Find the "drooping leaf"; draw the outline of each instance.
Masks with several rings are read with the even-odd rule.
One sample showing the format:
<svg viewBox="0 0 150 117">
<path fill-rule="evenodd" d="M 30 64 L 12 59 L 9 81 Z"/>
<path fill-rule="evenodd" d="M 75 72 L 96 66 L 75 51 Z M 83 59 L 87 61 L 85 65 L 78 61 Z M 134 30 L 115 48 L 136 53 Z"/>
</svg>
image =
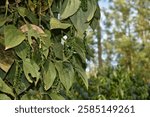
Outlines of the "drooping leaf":
<svg viewBox="0 0 150 117">
<path fill-rule="evenodd" d="M 0 44 L 0 67 L 3 71 L 7 72 L 10 68 L 14 61 L 14 55 L 12 50 L 5 50 L 5 47 Z"/>
<path fill-rule="evenodd" d="M 77 65 L 76 65 L 75 69 L 80 77 L 81 77 L 87 89 L 88 89 L 88 78 L 85 72 L 82 67 L 81 67 Z"/>
<path fill-rule="evenodd" d="M 23 60 L 26 59 L 27 55 L 28 55 L 29 47 L 26 43 L 27 42 L 23 42 L 15 48 L 15 51 L 19 57 Z"/>
<path fill-rule="evenodd" d="M 0 68 L 0 77 L 3 79 L 6 73 Z"/>
<path fill-rule="evenodd" d="M 83 34 L 87 28 L 88 28 L 89 24 L 87 21 L 87 17 L 85 12 L 82 11 L 82 9 L 79 9 L 78 12 L 77 12 L 72 16 L 70 18 L 73 24 L 77 31 L 79 37 L 83 37 Z"/>
<path fill-rule="evenodd" d="M 89 22 L 91 21 L 94 16 L 95 10 L 96 12 L 96 5 L 97 7 L 96 2 L 95 0 L 89 0 L 87 1 L 88 3 L 88 7 L 87 5 L 88 8 L 86 12 L 85 12 L 80 8 L 75 14 L 70 17 L 72 18 L 70 18 L 72 22 L 77 30 L 78 34 L 79 37 L 83 37 L 83 34 L 88 27 L 89 26 Z"/>
<path fill-rule="evenodd" d="M 99 24 L 99 20 L 98 20 L 95 18 L 93 18 L 90 25 L 93 30 L 97 29 L 97 27 Z"/>
<path fill-rule="evenodd" d="M 63 59 L 63 45 L 60 43 L 56 43 L 53 45 L 53 49 L 56 57 L 60 59 Z"/>
<path fill-rule="evenodd" d="M 36 83 L 37 83 L 40 77 L 39 69 L 40 69 L 38 65 L 33 61 L 29 59 L 25 59 L 24 61 L 23 59 L 23 70 L 28 81 L 31 83 L 33 82 L 31 78 L 32 76 L 32 78 L 36 78 Z"/>
<path fill-rule="evenodd" d="M 0 91 L 11 95 L 11 96 L 15 97 L 15 96 L 12 89 L 0 78 Z"/>
<path fill-rule="evenodd" d="M 90 0 L 86 1 L 88 2 L 88 7 L 87 14 L 88 12 L 87 18 L 87 22 L 89 22 L 93 17 L 95 13 L 97 6 L 96 0 Z"/>
<path fill-rule="evenodd" d="M 60 19 L 65 19 L 72 15 L 79 9 L 81 1 L 79 0 L 65 0 L 66 3 L 63 4 L 63 8 L 64 8 L 63 12 L 62 12 L 60 17 L 62 18 Z"/>
<path fill-rule="evenodd" d="M 44 65 L 44 71 L 43 75 L 44 85 L 45 90 L 47 90 L 52 86 L 54 81 L 56 77 L 56 72 L 55 65 L 50 61 L 46 61 L 46 63 Z"/>
<path fill-rule="evenodd" d="M 74 57 L 72 61 L 72 62 L 75 70 L 80 78 L 81 78 L 85 85 L 88 90 L 88 78 L 85 71 L 79 63 Z"/>
<path fill-rule="evenodd" d="M 59 76 L 61 82 L 65 88 L 67 92 L 68 92 L 72 85 L 73 85 L 74 79 L 74 70 L 71 64 L 68 63 L 56 62 L 56 66 Z"/>
<path fill-rule="evenodd" d="M 64 100 L 66 99 L 59 94 L 55 93 L 50 93 L 49 95 L 52 99 L 53 100 Z"/>
<path fill-rule="evenodd" d="M 18 45 L 25 39 L 25 35 L 13 25 L 10 25 L 6 26 L 4 30 L 5 42 L 5 50 L 6 50 L 10 48 L 12 48 Z"/>
<path fill-rule="evenodd" d="M 66 29 L 72 25 L 68 23 L 63 23 L 59 21 L 59 20 L 55 18 L 51 18 L 50 21 L 50 25 L 51 29 Z"/>
<path fill-rule="evenodd" d="M 76 38 L 74 42 L 71 44 L 74 49 L 77 53 L 78 54 L 79 54 L 83 62 L 85 62 L 85 60 L 86 58 L 84 45 L 81 39 L 77 38 Z"/>
</svg>

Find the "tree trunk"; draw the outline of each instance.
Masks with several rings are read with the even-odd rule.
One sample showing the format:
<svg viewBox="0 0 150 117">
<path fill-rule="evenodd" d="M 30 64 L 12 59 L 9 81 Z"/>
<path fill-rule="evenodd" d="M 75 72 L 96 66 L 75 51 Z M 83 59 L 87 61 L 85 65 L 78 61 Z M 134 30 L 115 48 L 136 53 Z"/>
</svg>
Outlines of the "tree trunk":
<svg viewBox="0 0 150 117">
<path fill-rule="evenodd" d="M 102 66 L 102 49 L 101 36 L 101 31 L 100 24 L 97 28 L 97 38 L 98 42 L 97 40 L 98 52 L 98 64 L 99 66 L 97 67 L 101 68 Z"/>
</svg>

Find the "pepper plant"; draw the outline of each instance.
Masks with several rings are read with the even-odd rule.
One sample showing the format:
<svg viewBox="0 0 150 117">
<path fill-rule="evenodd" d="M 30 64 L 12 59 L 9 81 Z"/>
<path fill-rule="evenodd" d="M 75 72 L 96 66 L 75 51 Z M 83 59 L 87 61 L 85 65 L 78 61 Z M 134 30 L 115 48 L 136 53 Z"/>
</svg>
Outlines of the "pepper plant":
<svg viewBox="0 0 150 117">
<path fill-rule="evenodd" d="M 78 82 L 79 80 L 83 82 L 83 87 L 86 87 L 88 90 L 88 79 L 85 72 L 87 55 L 90 56 L 91 54 L 90 49 L 87 42 L 86 35 L 86 30 L 89 28 L 95 29 L 95 27 L 98 23 L 100 17 L 99 8 L 96 0 L 2 0 L 0 6 L 0 99 L 17 99 L 21 100 L 28 99 L 70 99 L 66 97 L 68 97 L 73 89 L 73 84 Z"/>
</svg>

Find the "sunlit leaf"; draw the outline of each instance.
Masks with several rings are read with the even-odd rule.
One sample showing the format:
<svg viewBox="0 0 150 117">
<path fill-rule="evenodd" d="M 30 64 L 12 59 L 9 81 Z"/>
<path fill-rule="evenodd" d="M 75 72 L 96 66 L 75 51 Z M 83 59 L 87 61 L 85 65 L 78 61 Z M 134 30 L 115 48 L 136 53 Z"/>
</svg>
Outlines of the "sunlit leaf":
<svg viewBox="0 0 150 117">
<path fill-rule="evenodd" d="M 4 30 L 5 40 L 5 50 L 10 49 L 8 48 L 12 48 L 18 45 L 25 39 L 25 35 L 13 25 L 10 25 L 6 26 Z"/>
<path fill-rule="evenodd" d="M 81 1 L 79 0 L 65 0 L 66 3 L 62 4 L 65 5 L 63 7 L 64 9 L 62 13 L 61 14 L 61 19 L 65 19 L 72 15 L 79 9 Z"/>
<path fill-rule="evenodd" d="M 0 100 L 11 100 L 11 98 L 4 94 L 0 94 Z"/>
<path fill-rule="evenodd" d="M 53 100 L 64 100 L 66 99 L 59 94 L 55 93 L 50 93 L 49 95 L 52 99 Z"/>
<path fill-rule="evenodd" d="M 71 24 L 67 23 L 62 23 L 57 19 L 55 18 L 51 18 L 50 21 L 50 25 L 51 29 L 65 29 L 71 26 Z"/>
<path fill-rule="evenodd" d="M 48 90 L 52 85 L 56 77 L 56 72 L 55 65 L 50 61 L 46 61 L 46 63 L 44 65 L 44 71 L 43 75 L 44 85 L 45 90 Z"/>
<path fill-rule="evenodd" d="M 14 97 L 15 97 L 15 96 L 12 89 L 0 78 L 0 91 L 11 95 Z"/>
<path fill-rule="evenodd" d="M 33 77 L 31 78 L 36 78 L 36 83 L 37 83 L 40 77 L 39 69 L 40 69 L 38 65 L 33 61 L 29 59 L 25 59 L 24 61 L 23 59 L 23 69 L 26 77 L 29 82 L 31 83 L 34 81 L 30 78 Z"/>
</svg>

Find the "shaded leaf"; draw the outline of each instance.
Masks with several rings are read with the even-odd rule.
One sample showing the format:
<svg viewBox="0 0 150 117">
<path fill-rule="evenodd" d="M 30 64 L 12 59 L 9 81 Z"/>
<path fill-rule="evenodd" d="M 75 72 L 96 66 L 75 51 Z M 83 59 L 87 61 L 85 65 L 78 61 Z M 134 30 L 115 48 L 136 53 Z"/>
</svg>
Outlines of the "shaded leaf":
<svg viewBox="0 0 150 117">
<path fill-rule="evenodd" d="M 23 42 L 15 48 L 15 51 L 20 58 L 24 60 L 24 58 L 25 60 L 28 54 L 29 49 L 30 49 L 28 45 L 24 42 Z"/>
<path fill-rule="evenodd" d="M 74 70 L 71 64 L 68 63 L 56 62 L 56 66 L 59 76 L 61 82 L 67 91 L 67 93 L 73 84 L 74 80 L 75 77 L 74 76 Z"/>
<path fill-rule="evenodd" d="M 52 86 L 54 81 L 56 77 L 56 72 L 55 65 L 50 61 L 46 61 L 46 63 L 44 65 L 44 71 L 43 75 L 44 85 L 45 90 L 47 90 Z"/>
<path fill-rule="evenodd" d="M 0 45 L 0 68 L 6 72 L 9 70 L 14 61 L 14 55 L 12 50 L 5 50 L 4 46 Z"/>
<path fill-rule="evenodd" d="M 10 25 L 6 26 L 4 30 L 5 42 L 5 50 L 6 50 L 10 48 L 12 48 L 18 45 L 25 39 L 25 35 L 13 25 Z"/>
<path fill-rule="evenodd" d="M 86 58 L 85 52 L 84 45 L 82 41 L 80 39 L 76 38 L 74 42 L 71 44 L 74 49 L 77 53 L 78 54 L 79 54 L 83 62 L 85 62 Z"/>
<path fill-rule="evenodd" d="M 61 14 L 61 19 L 65 19 L 72 15 L 79 9 L 81 1 L 79 0 L 65 0 L 66 3 L 62 4 L 65 5 L 63 7 L 64 9 L 62 13 Z"/>
<path fill-rule="evenodd" d="M 2 17 L 0 17 L 0 27 L 4 25 L 7 20 L 6 18 Z"/>
<path fill-rule="evenodd" d="M 60 43 L 56 43 L 53 45 L 53 49 L 56 57 L 60 59 L 63 59 L 63 45 Z"/>
</svg>

